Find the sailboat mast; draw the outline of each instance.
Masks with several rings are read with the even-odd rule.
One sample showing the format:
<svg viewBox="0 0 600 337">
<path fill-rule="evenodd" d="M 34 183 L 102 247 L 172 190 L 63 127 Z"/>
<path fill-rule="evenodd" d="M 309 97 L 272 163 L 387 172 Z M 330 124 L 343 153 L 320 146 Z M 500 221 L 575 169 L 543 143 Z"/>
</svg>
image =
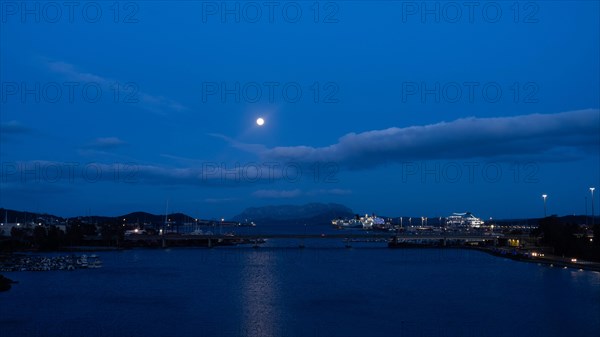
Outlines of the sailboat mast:
<svg viewBox="0 0 600 337">
<path fill-rule="evenodd" d="M 167 198 L 165 214 L 165 219 L 163 225 L 163 234 L 167 233 L 165 232 L 167 224 L 168 218 L 168 211 L 169 201 Z"/>
</svg>

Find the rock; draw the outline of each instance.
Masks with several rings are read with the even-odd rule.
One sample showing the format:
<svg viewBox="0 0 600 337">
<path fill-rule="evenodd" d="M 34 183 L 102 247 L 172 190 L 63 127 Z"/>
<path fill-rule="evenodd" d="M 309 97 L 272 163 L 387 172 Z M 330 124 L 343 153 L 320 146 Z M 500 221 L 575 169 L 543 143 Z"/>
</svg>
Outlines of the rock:
<svg viewBox="0 0 600 337">
<path fill-rule="evenodd" d="M 8 291 L 11 287 L 12 284 L 15 283 L 15 282 L 1 275 L 0 276 L 0 291 Z"/>
</svg>

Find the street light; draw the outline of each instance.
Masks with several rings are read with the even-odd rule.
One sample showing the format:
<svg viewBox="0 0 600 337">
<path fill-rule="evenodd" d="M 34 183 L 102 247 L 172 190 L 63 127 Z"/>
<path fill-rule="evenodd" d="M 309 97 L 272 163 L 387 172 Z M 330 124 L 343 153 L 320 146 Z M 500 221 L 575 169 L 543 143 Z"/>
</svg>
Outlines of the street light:
<svg viewBox="0 0 600 337">
<path fill-rule="evenodd" d="M 594 193 L 595 187 L 590 187 L 591 196 L 592 210 L 592 228 L 595 224 L 594 211 Z"/>
<path fill-rule="evenodd" d="M 587 196 L 585 196 L 585 215 L 586 227 L 588 227 L 588 222 L 589 220 L 588 215 Z"/>
<path fill-rule="evenodd" d="M 544 204 L 544 217 L 546 217 L 546 200 L 548 195 L 547 194 L 543 194 L 542 196 Z"/>
</svg>

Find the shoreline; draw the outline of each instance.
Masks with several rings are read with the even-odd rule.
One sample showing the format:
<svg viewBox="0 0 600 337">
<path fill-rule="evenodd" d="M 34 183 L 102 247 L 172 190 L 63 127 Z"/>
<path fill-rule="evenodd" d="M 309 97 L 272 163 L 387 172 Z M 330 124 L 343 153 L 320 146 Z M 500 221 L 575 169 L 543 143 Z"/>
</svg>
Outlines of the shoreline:
<svg viewBox="0 0 600 337">
<path fill-rule="evenodd" d="M 461 248 L 477 250 L 487 253 L 494 256 L 506 258 L 517 261 L 524 262 L 542 264 L 551 267 L 563 267 L 591 271 L 600 272 L 600 263 L 591 261 L 579 260 L 577 262 L 573 262 L 566 258 L 552 256 L 534 257 L 536 258 L 529 257 L 522 254 L 511 254 L 509 253 L 503 254 L 498 250 L 480 247 L 461 247 Z"/>
<path fill-rule="evenodd" d="M 442 249 L 457 249 L 474 250 L 482 252 L 498 257 L 524 262 L 541 264 L 551 267 L 563 267 L 591 271 L 600 272 L 600 262 L 596 262 L 584 260 L 571 261 L 571 259 L 552 255 L 531 257 L 524 252 L 520 252 L 513 249 L 500 249 L 496 247 L 469 246 L 451 245 L 446 246 L 434 245 L 409 244 L 408 245 L 389 247 L 392 249 L 429 249 L 433 248 Z M 32 253 L 36 254 L 70 252 L 115 252 L 133 249 L 148 249 L 153 250 L 160 247 L 135 246 L 127 247 L 101 246 L 73 246 L 69 247 L 64 247 L 58 250 L 46 251 L 39 251 L 31 250 L 7 252 L 0 253 L 0 256 L 7 255 L 18 255 L 23 253 L 28 254 Z M 168 248 L 183 248 L 187 246 L 171 246 Z M 196 246 L 203 248 L 211 248 L 206 246 Z"/>
</svg>

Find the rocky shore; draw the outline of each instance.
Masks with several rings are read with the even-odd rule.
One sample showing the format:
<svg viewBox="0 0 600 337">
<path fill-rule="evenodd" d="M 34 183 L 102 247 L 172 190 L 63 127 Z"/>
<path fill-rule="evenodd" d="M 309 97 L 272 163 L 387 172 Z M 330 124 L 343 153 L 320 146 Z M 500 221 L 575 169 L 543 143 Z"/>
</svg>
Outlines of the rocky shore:
<svg viewBox="0 0 600 337">
<path fill-rule="evenodd" d="M 522 250 L 491 247 L 487 247 L 485 248 L 475 248 L 478 250 L 497 256 L 511 259 L 519 261 L 535 263 L 546 265 L 552 267 L 572 268 L 600 272 L 600 263 L 591 261 L 586 261 L 556 256 L 548 254 L 544 255 L 535 254 L 528 250 Z"/>
</svg>

